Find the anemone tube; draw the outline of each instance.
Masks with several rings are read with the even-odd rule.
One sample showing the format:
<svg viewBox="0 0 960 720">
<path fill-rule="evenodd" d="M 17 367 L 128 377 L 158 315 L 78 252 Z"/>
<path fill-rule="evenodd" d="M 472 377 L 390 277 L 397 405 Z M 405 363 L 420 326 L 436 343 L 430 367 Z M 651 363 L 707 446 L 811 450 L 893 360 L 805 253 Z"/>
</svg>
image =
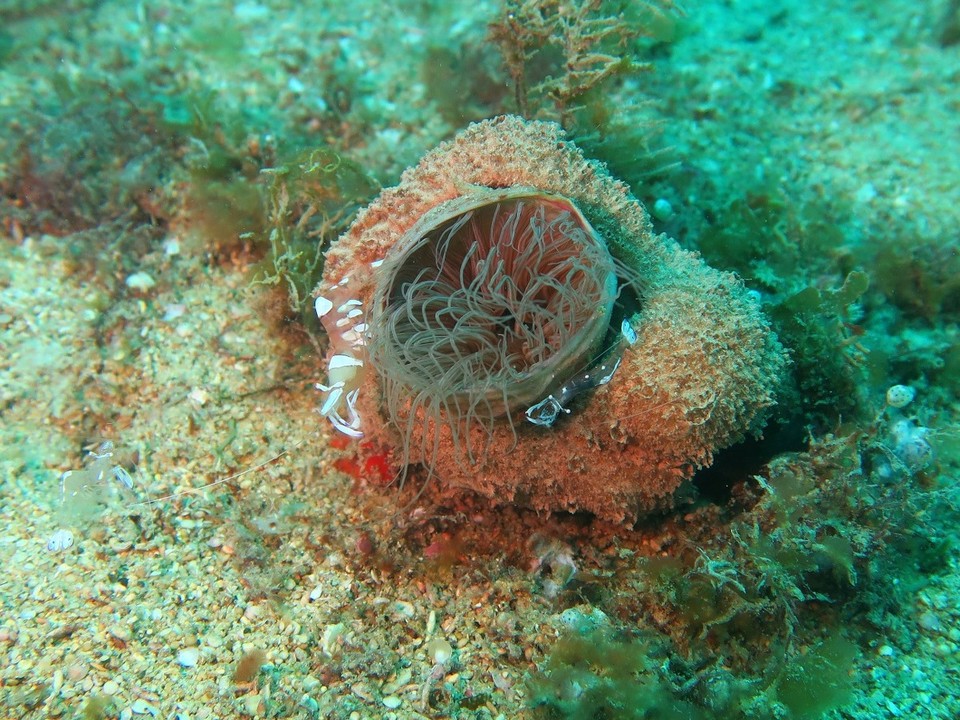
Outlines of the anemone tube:
<svg viewBox="0 0 960 720">
<path fill-rule="evenodd" d="M 316 292 L 317 311 L 331 339 L 322 413 L 340 430 L 374 448 L 392 448 L 398 469 L 418 464 L 450 487 L 468 488 L 502 502 L 514 502 L 545 510 L 585 510 L 619 522 L 670 505 L 681 485 L 718 450 L 760 430 L 773 404 L 786 361 L 783 350 L 756 304 L 736 277 L 713 269 L 668 238 L 653 235 L 645 208 L 601 164 L 585 159 L 557 125 L 507 116 L 475 124 L 433 151 L 365 209 L 326 254 L 324 276 Z"/>
</svg>

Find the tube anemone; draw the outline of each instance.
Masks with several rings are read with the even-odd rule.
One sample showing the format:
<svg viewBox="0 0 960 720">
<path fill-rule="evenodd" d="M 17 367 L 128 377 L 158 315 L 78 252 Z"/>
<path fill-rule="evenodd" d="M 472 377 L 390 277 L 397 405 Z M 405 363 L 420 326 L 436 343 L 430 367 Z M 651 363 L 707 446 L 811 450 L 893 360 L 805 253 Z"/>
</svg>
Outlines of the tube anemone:
<svg viewBox="0 0 960 720">
<path fill-rule="evenodd" d="M 389 418 L 402 433 L 407 453 L 411 442 L 418 442 L 424 458 L 434 456 L 440 428 L 445 425 L 460 450 L 475 463 L 499 418 L 512 425 L 514 415 L 542 399 L 553 387 L 585 367 L 604 342 L 618 290 L 615 265 L 602 239 L 567 198 L 522 189 L 467 196 L 440 206 L 411 228 L 389 253 L 380 272 L 371 317 L 369 356 L 381 379 Z"/>
<path fill-rule="evenodd" d="M 768 417 L 788 360 L 756 301 L 736 277 L 713 269 L 669 238 L 654 233 L 642 204 L 602 165 L 586 158 L 557 125 L 504 116 L 474 124 L 428 153 L 359 214 L 351 226 L 325 253 L 324 276 L 316 291 L 316 310 L 330 338 L 321 412 L 341 434 L 360 439 L 359 454 L 389 452 L 402 478 L 412 464 L 422 464 L 449 489 L 462 488 L 504 503 L 514 503 L 542 510 L 580 510 L 621 522 L 671 506 L 694 471 L 711 463 L 715 452 L 759 431 Z"/>
</svg>

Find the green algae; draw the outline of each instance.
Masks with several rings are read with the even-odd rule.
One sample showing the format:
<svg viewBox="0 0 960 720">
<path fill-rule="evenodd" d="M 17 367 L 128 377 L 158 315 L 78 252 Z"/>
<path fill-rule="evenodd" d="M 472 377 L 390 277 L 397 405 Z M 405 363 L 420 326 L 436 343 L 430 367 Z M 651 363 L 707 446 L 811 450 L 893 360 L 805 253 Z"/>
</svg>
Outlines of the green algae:
<svg viewBox="0 0 960 720">
<path fill-rule="evenodd" d="M 695 706 L 681 699 L 671 682 L 664 662 L 666 657 L 653 639 L 644 636 L 634 637 L 620 635 L 608 629 L 598 629 L 582 634 L 575 629 L 561 637 L 553 646 L 544 665 L 528 679 L 529 701 L 540 717 L 585 720 L 622 718 L 626 720 L 654 717 L 672 720 L 692 720 L 697 717 Z"/>
<path fill-rule="evenodd" d="M 884 452 L 889 423 L 881 418 L 867 433 L 849 426 L 800 453 L 779 455 L 758 479 L 757 498 L 724 526 L 709 528 L 710 513 L 701 512 L 687 529 L 690 544 L 698 534 L 711 543 L 640 560 L 638 574 L 617 584 L 634 588 L 597 597 L 598 607 L 620 620 L 613 625 L 576 627 L 560 638 L 531 680 L 531 698 L 541 717 L 589 717 L 589 707 L 607 708 L 600 717 L 686 716 L 705 718 L 819 718 L 853 700 L 863 645 L 872 641 L 874 633 L 858 618 L 901 612 L 909 602 L 919 573 L 938 572 L 950 551 L 943 543 L 923 535 L 931 514 L 940 514 L 936 491 L 895 483 L 881 485 L 868 481 L 869 469 Z M 624 715 L 618 703 L 627 698 L 636 705 Z M 851 297 L 840 291 L 830 297 L 839 302 Z M 611 709 L 597 695 L 615 699 Z"/>
<path fill-rule="evenodd" d="M 733 720 L 776 717 L 811 720 L 849 702 L 853 691 L 852 668 L 860 648 L 840 635 L 827 638 L 796 657 L 772 678 L 736 678 L 716 665 L 699 669 L 670 656 L 650 633 L 632 637 L 607 628 L 581 633 L 574 629 L 561 636 L 551 650 L 545 663 L 527 680 L 529 702 L 538 717 L 576 720 L 661 718 L 665 720 Z"/>
<path fill-rule="evenodd" d="M 942 316 L 960 317 L 960 244 L 938 238 L 915 242 L 906 242 L 901 238 L 895 237 L 875 249 L 872 260 L 873 272 L 877 289 L 908 318 L 931 322 Z"/>
<path fill-rule="evenodd" d="M 322 252 L 349 226 L 359 208 L 369 200 L 379 188 L 378 183 L 358 164 L 329 148 L 320 148 L 299 154 L 292 160 L 264 172 L 269 179 L 269 229 L 266 235 L 270 250 L 265 259 L 255 271 L 255 281 L 260 284 L 283 287 L 286 291 L 291 312 L 312 333 L 321 333 L 320 326 L 312 305 L 312 293 L 322 275 Z"/>
<path fill-rule="evenodd" d="M 844 231 L 846 210 L 825 204 L 810 203 L 798 205 L 792 202 L 777 189 L 760 186 L 739 195 L 720 208 L 714 221 L 695 237 L 696 246 L 712 266 L 735 271 L 751 284 L 773 292 L 780 292 L 789 289 L 798 272 L 805 274 L 837 266 L 837 253 L 847 240 Z"/>
<path fill-rule="evenodd" d="M 804 720 L 822 717 L 825 713 L 849 702 L 853 694 L 853 678 L 851 674 L 853 664 L 859 653 L 859 647 L 839 635 L 827 638 L 815 647 L 800 656 L 795 663 L 790 664 L 776 681 L 774 695 L 777 701 L 789 710 L 789 717 Z"/>
</svg>

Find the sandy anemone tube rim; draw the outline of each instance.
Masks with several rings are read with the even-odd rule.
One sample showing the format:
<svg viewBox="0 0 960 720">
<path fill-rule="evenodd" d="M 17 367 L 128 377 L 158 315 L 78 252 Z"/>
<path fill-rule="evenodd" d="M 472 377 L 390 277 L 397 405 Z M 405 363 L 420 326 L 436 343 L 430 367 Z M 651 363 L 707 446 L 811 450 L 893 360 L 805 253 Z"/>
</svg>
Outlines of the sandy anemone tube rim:
<svg viewBox="0 0 960 720">
<path fill-rule="evenodd" d="M 380 270 L 371 313 L 370 356 L 383 384 L 390 415 L 395 420 L 421 406 L 430 416 L 441 409 L 447 416 L 443 422 L 479 421 L 481 425 L 526 408 L 541 399 L 553 386 L 582 369 L 596 353 L 608 330 L 617 290 L 616 268 L 604 241 L 569 198 L 528 188 L 497 189 L 479 188 L 432 208 L 393 245 Z"/>
</svg>

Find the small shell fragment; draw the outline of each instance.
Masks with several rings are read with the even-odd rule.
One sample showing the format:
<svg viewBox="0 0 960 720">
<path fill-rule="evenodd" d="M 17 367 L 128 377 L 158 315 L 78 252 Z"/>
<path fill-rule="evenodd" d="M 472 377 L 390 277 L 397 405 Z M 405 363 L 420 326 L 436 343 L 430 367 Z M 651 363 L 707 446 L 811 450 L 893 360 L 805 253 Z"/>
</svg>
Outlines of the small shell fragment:
<svg viewBox="0 0 960 720">
<path fill-rule="evenodd" d="M 200 652 L 198 648 L 194 647 L 188 647 L 179 651 L 177 655 L 177 663 L 183 667 L 191 668 L 196 666 L 199 662 Z"/>
<path fill-rule="evenodd" d="M 143 292 L 152 288 L 156 285 L 156 282 L 148 273 L 140 271 L 132 274 L 126 278 L 125 284 L 131 289 Z"/>
</svg>

